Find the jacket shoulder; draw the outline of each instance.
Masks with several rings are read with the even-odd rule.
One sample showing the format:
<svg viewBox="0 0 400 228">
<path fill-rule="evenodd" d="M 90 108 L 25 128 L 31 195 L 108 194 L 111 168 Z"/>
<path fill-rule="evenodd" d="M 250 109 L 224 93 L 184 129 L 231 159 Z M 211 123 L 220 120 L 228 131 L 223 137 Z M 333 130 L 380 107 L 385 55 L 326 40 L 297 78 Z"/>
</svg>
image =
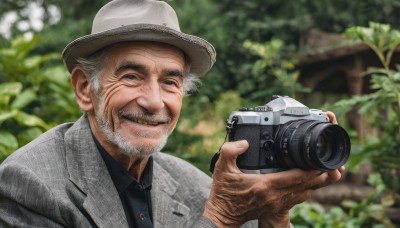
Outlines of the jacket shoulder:
<svg viewBox="0 0 400 228">
<path fill-rule="evenodd" d="M 190 182 L 190 185 L 194 185 L 195 186 L 200 185 L 205 188 L 209 190 L 211 183 L 211 177 L 206 174 L 196 167 L 190 163 L 182 159 L 172 155 L 163 152 L 159 152 L 157 155 L 153 156 L 155 162 L 168 172 L 173 178 L 180 181 L 180 182 L 185 181 Z M 196 182 L 192 184 L 191 182 Z"/>
<path fill-rule="evenodd" d="M 10 163 L 16 162 L 21 165 L 24 164 L 30 166 L 35 164 L 36 161 L 40 163 L 46 161 L 50 163 L 49 158 L 50 159 L 58 154 L 62 151 L 64 151 L 64 136 L 66 131 L 71 127 L 73 123 L 66 123 L 55 127 L 51 129 L 44 133 L 34 140 L 18 149 L 5 159 L 2 165 Z"/>
</svg>

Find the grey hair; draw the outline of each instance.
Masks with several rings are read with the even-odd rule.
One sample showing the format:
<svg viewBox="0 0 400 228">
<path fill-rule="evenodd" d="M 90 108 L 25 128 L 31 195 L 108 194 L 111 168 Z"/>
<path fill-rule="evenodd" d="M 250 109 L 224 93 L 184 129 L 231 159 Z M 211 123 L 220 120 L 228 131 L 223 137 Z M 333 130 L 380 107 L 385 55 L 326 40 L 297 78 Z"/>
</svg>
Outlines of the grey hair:
<svg viewBox="0 0 400 228">
<path fill-rule="evenodd" d="M 92 91 L 97 94 L 101 93 L 100 92 L 100 80 L 102 72 L 103 66 L 102 68 L 104 61 L 105 63 L 105 58 L 104 51 L 100 51 L 86 58 L 82 57 L 78 58 L 77 61 L 78 65 L 82 67 L 83 71 L 89 76 L 91 84 L 92 84 Z"/>
<path fill-rule="evenodd" d="M 100 79 L 102 72 L 104 63 L 106 60 L 105 50 L 102 50 L 86 58 L 82 57 L 78 58 L 77 61 L 78 65 L 82 67 L 83 71 L 90 77 L 90 81 L 92 84 L 92 89 L 94 93 L 99 94 L 100 92 Z M 186 96 L 197 91 L 198 87 L 201 85 L 201 80 L 196 74 L 190 73 L 191 63 L 189 57 L 184 53 L 185 61 L 183 81 L 183 95 Z"/>
</svg>

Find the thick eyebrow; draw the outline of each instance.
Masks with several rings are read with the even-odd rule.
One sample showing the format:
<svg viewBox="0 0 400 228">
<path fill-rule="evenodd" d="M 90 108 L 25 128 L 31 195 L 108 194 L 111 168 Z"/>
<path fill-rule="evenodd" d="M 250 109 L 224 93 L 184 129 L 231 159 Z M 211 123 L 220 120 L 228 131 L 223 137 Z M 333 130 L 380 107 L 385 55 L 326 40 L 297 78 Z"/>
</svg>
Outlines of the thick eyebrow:
<svg viewBox="0 0 400 228">
<path fill-rule="evenodd" d="M 170 76 L 174 76 L 178 77 L 182 79 L 184 76 L 182 71 L 180 70 L 164 70 L 165 75 Z"/>
<path fill-rule="evenodd" d="M 139 72 L 144 73 L 148 70 L 146 66 L 132 62 L 124 62 L 115 70 L 114 74 L 118 76 L 124 71 L 128 69 L 134 70 Z"/>
<path fill-rule="evenodd" d="M 115 70 L 114 74 L 118 76 L 124 71 L 130 69 L 130 70 L 134 70 L 144 74 L 149 71 L 148 67 L 147 67 L 144 65 L 136 63 L 130 61 L 128 62 L 124 62 Z M 173 76 L 181 78 L 185 77 L 184 76 L 183 71 L 178 69 L 164 69 L 162 72 L 163 75 L 169 76 Z"/>
</svg>

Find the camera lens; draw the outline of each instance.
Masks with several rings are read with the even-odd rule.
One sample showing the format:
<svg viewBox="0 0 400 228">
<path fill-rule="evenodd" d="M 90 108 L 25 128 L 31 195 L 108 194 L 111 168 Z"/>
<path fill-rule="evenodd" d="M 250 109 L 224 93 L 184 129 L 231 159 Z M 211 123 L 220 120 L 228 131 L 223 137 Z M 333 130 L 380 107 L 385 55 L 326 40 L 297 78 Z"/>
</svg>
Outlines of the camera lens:
<svg viewBox="0 0 400 228">
<path fill-rule="evenodd" d="M 325 136 L 320 136 L 317 141 L 316 150 L 317 148 L 317 154 L 320 159 L 325 161 L 330 157 L 331 153 L 331 151 L 326 149 L 330 149 L 326 141 Z"/>
<path fill-rule="evenodd" d="M 319 158 L 323 161 L 327 161 L 331 158 L 332 154 L 332 149 L 331 145 L 327 141 L 326 134 L 322 135 L 317 139 L 317 143 L 316 147 L 317 153 L 318 158 Z"/>
<path fill-rule="evenodd" d="M 346 131 L 338 125 L 327 122 L 324 122 L 312 120 L 298 120 L 289 122 L 281 126 L 276 139 L 278 143 L 276 150 L 278 156 L 284 163 L 290 167 L 295 167 L 310 170 L 331 170 L 336 169 L 343 165 L 348 160 L 350 152 L 350 140 Z"/>
</svg>

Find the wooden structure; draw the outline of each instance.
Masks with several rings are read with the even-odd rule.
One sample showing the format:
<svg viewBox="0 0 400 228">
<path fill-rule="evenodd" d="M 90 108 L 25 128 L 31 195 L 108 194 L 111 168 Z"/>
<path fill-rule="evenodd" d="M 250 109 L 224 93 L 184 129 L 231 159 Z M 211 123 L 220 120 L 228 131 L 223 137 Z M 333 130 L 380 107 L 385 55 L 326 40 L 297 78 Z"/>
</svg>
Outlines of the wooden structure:
<svg viewBox="0 0 400 228">
<path fill-rule="evenodd" d="M 380 67 L 381 63 L 376 55 L 367 45 L 360 43 L 350 43 L 341 35 L 323 32 L 318 30 L 311 30 L 308 35 L 305 42 L 305 54 L 298 57 L 300 72 L 299 82 L 313 91 L 309 94 L 301 94 L 302 100 L 306 102 L 311 99 L 314 93 L 322 94 L 322 96 L 329 95 L 352 95 L 356 95 L 367 94 L 371 92 L 370 83 L 370 76 L 364 74 L 368 67 Z M 365 139 L 366 126 L 362 117 L 357 114 L 356 107 L 354 107 L 354 111 L 350 112 L 348 115 L 349 126 L 357 131 L 360 139 Z M 399 63 L 399 55 L 395 54 L 393 57 L 394 62 Z"/>
<path fill-rule="evenodd" d="M 363 73 L 370 67 L 380 67 L 382 66 L 376 54 L 367 46 L 360 43 L 346 44 L 346 40 L 341 35 L 327 33 L 316 30 L 311 30 L 305 42 L 305 54 L 298 57 L 300 72 L 299 82 L 304 86 L 310 88 L 312 92 L 310 93 L 301 94 L 301 99 L 306 103 L 308 103 L 317 96 L 321 95 L 320 100 L 326 100 L 328 96 L 359 95 L 371 93 L 370 82 L 371 76 Z M 321 203 L 326 207 L 337 206 L 345 199 L 351 199 L 359 202 L 368 195 L 372 189 L 366 181 L 371 172 L 371 166 L 363 163 L 358 174 L 346 172 L 339 183 L 315 191 L 311 200 Z M 364 120 L 357 112 L 357 107 L 354 107 L 353 111 L 347 116 L 350 127 L 354 128 L 357 132 L 360 140 L 365 139 L 366 133 L 371 134 Z M 400 226 L 400 216 L 398 208 L 392 207 L 385 210 L 386 214 L 396 226 Z M 395 64 L 400 65 L 400 51 L 397 51 L 392 58 L 392 68 Z"/>
</svg>

